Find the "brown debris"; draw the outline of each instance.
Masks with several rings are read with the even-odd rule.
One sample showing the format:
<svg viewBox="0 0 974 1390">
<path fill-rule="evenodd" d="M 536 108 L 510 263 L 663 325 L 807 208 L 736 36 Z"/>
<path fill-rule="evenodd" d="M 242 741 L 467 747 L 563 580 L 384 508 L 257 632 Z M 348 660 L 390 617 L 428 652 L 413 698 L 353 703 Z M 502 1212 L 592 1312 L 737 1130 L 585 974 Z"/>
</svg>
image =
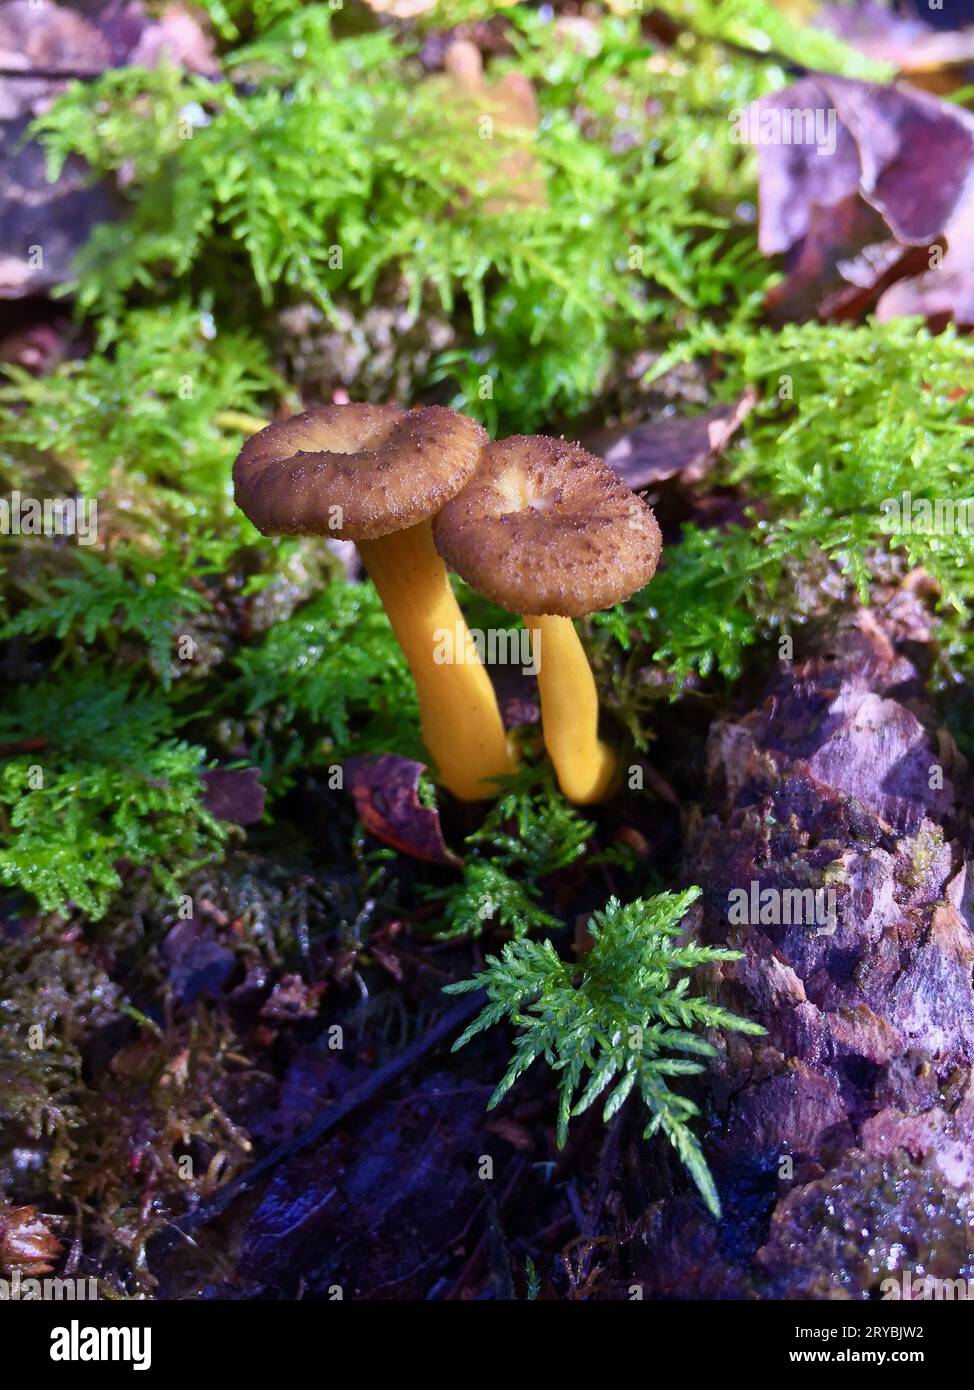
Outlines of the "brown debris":
<svg viewBox="0 0 974 1390">
<path fill-rule="evenodd" d="M 676 477 L 687 486 L 702 481 L 729 443 L 756 402 L 756 392 L 749 388 L 735 403 L 716 406 L 696 416 L 669 415 L 591 439 L 587 445 L 607 462 L 632 489 L 639 490 Z"/>
<path fill-rule="evenodd" d="M 317 1017 L 321 996 L 327 986 L 321 984 L 309 986 L 298 974 L 284 975 L 273 989 L 269 997 L 260 1010 L 260 1016 L 264 1021 L 276 1024 L 305 1022 Z"/>
<path fill-rule="evenodd" d="M 914 78 L 923 74 L 928 80 L 919 84 L 932 89 L 934 85 L 929 79 L 935 74 L 943 74 L 953 68 L 962 68 L 974 60 L 974 25 L 942 32 L 914 17 L 901 14 L 876 0 L 866 0 L 853 7 L 842 5 L 827 6 L 818 17 L 817 22 L 878 62 L 888 63 Z M 938 89 L 948 90 L 952 84 L 949 79 L 936 85 Z"/>
<path fill-rule="evenodd" d="M 344 1298 L 421 1298 L 428 1295 L 430 1267 L 455 1245 L 483 1199 L 483 1183 L 477 1178 L 477 1155 L 494 1149 L 482 1132 L 488 1087 L 472 1085 L 460 1094 L 451 1078 L 433 1073 L 403 1096 L 376 1106 L 353 1132 L 351 1125 L 329 1143 L 289 1161 L 272 1178 L 244 1235 L 237 1275 L 293 1297 L 298 1273 L 304 1270 L 308 1290 L 327 1297 L 330 1289 L 341 1286 Z"/>
<path fill-rule="evenodd" d="M 766 255 L 785 254 L 788 276 L 769 296 L 769 308 L 775 318 L 843 318 L 860 314 L 879 301 L 880 318 L 904 312 L 924 312 L 928 295 L 935 295 L 930 312 L 949 313 L 966 323 L 971 292 L 953 285 L 955 300 L 949 303 L 944 283 L 915 277 L 932 265 L 937 276 L 965 272 L 971 256 L 966 230 L 971 219 L 969 177 L 974 160 L 974 119 L 962 108 L 906 85 L 885 86 L 818 73 L 749 107 L 749 133 L 760 136 L 760 121 L 793 112 L 813 112 L 824 121 L 834 120 L 834 146 L 823 124 L 824 143 L 759 142 L 759 245 Z"/>
<path fill-rule="evenodd" d="M 266 790 L 261 783 L 259 769 L 255 768 L 237 769 L 210 769 L 201 774 L 204 785 L 204 805 L 218 819 L 241 825 L 253 824 L 259 821 L 263 815 L 266 798 Z"/>
<path fill-rule="evenodd" d="M 96 223 L 111 220 L 117 209 L 116 198 L 105 183 L 89 187 L 86 167 L 80 158 L 69 157 L 59 179 L 54 185 L 48 183 L 44 151 L 36 141 L 23 142 L 31 118 L 24 116 L 0 122 L 0 200 L 4 204 L 3 229 L 0 238 L 0 299 L 15 299 L 42 292 L 69 278 L 71 263 Z"/>
<path fill-rule="evenodd" d="M 445 845 L 437 809 L 421 805 L 418 793 L 423 764 L 392 754 L 349 759 L 344 765 L 350 791 L 360 818 L 370 834 L 403 853 L 420 860 L 458 867 L 463 861 Z"/>
<path fill-rule="evenodd" d="M 6 1276 L 19 1269 L 24 1276 L 40 1276 L 50 1273 L 61 1250 L 61 1243 L 53 1234 L 35 1206 L 0 1207 L 0 1270 Z"/>
<path fill-rule="evenodd" d="M 99 73 L 112 64 L 112 47 L 95 23 L 67 7 L 49 4 L 39 7 L 30 0 L 12 0 L 0 6 L 0 68 L 26 71 L 57 72 L 63 71 Z M 0 78 L 0 120 L 7 121 L 21 116 L 35 114 L 63 84 L 54 84 L 50 78 L 8 78 Z"/>
<path fill-rule="evenodd" d="M 480 48 L 468 38 L 455 38 L 444 53 L 445 73 L 426 79 L 426 93 L 437 97 L 452 126 L 451 138 L 467 133 L 477 153 L 472 159 L 469 186 L 462 192 L 467 199 L 482 202 L 485 213 L 501 214 L 547 203 L 547 194 L 542 170 L 530 147 L 540 120 L 536 94 L 529 78 L 513 70 L 494 80 L 485 76 Z M 484 153 L 494 155 L 484 168 Z"/>
</svg>

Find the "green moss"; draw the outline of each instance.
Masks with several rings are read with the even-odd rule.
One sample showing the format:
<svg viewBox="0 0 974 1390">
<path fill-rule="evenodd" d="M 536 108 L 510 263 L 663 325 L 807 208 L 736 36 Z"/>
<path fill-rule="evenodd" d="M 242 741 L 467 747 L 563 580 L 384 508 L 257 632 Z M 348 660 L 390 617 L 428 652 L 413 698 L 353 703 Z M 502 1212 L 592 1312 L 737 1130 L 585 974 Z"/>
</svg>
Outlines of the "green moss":
<svg viewBox="0 0 974 1390">
<path fill-rule="evenodd" d="M 969 531 L 891 533 L 888 504 L 909 494 L 918 499 L 958 501 L 971 497 L 969 459 L 973 345 L 952 330 L 935 336 L 910 319 L 859 326 L 789 325 L 780 332 L 701 329 L 667 361 L 715 354 L 724 369 L 718 390 L 730 400 L 747 387 L 756 387 L 762 398 L 713 480 L 736 485 L 748 501 L 747 524 L 709 530 L 687 526 L 681 545 L 666 551 L 663 567 L 650 586 L 621 608 L 595 616 L 595 623 L 625 647 L 642 642 L 675 678 L 655 695 L 674 694 L 692 673 L 738 677 L 751 644 L 788 634 L 828 605 L 830 593 L 846 601 L 867 600 L 875 581 L 920 565 L 938 585 L 944 660 L 965 672 L 971 669 L 974 598 L 974 548 Z M 629 687 L 620 697 L 623 704 L 640 694 Z"/>
<path fill-rule="evenodd" d="M 173 895 L 179 892 L 179 875 L 218 851 L 227 831 L 203 808 L 201 774 L 205 751 L 173 737 L 177 716 L 159 697 L 132 691 L 113 671 L 97 669 L 17 688 L 0 719 L 0 740 L 13 747 L 26 740 L 32 750 L 7 756 L 0 765 L 0 883 L 27 891 L 48 911 L 73 904 L 94 918 L 102 916 L 121 881 L 117 866 L 124 860 L 147 866 L 159 887 Z"/>
<path fill-rule="evenodd" d="M 753 158 L 726 138 L 726 110 L 785 80 L 780 69 L 690 35 L 671 53 L 644 40 L 636 17 L 604 16 L 581 42 L 531 10 L 515 7 L 505 16 L 511 55 L 490 61 L 491 77 L 516 69 L 534 81 L 542 119 L 529 151 L 545 193 L 536 203 L 499 210 L 489 198 L 498 155 L 426 78 L 409 31 L 333 14 L 326 5 L 215 5 L 226 75 L 213 82 L 169 69 L 110 69 L 98 82 L 75 85 L 38 124 L 55 171 L 69 154 L 83 154 L 95 172 L 125 172 L 126 222 L 96 230 L 77 267 L 77 304 L 96 321 L 100 350 L 39 379 L 13 368 L 0 395 L 12 408 L 0 423 L 0 473 L 40 494 L 82 495 L 99 501 L 98 540 L 91 548 L 22 541 L 0 582 L 1 638 L 18 666 L 52 662 L 59 692 L 111 666 L 114 692 L 142 689 L 165 710 L 130 761 L 79 743 L 80 706 L 64 702 L 43 795 L 24 784 L 32 764 L 14 750 L 2 763 L 6 821 L 2 879 L 53 905 L 103 912 L 118 885 L 117 858 L 154 863 L 157 881 L 220 851 L 220 835 L 196 808 L 201 766 L 248 751 L 277 797 L 308 770 L 372 748 L 422 757 L 411 680 L 371 586 L 326 581 L 335 570 L 323 542 L 261 538 L 232 505 L 229 470 L 241 440 L 236 415 L 266 417 L 286 393 L 265 345 L 269 310 L 307 299 L 333 319 L 335 304 L 381 304 L 389 289 L 449 317 L 458 347 L 434 367 L 460 404 L 502 429 L 535 427 L 557 412 L 581 409 L 650 335 L 669 340 L 701 315 L 747 322 L 769 275 L 735 209 L 753 190 Z M 508 920 L 528 918 L 542 876 L 512 877 L 496 843 L 477 861 L 509 904 Z M 9 743 L 38 737 L 26 698 Z M 177 820 L 168 855 L 156 849 Z"/>
<path fill-rule="evenodd" d="M 251 86 L 182 76 L 170 70 L 113 69 L 96 83 L 73 86 L 38 123 L 55 172 L 68 154 L 81 154 L 100 172 L 126 171 L 127 223 L 97 228 L 78 265 L 78 305 L 100 318 L 103 334 L 118 336 L 130 291 L 165 295 L 179 279 L 207 287 L 220 314 L 260 316 L 262 306 L 307 297 L 337 323 L 336 303 L 370 303 L 388 284 L 408 286 L 413 312 L 431 296 L 456 325 L 464 343 L 440 357 L 434 376 L 454 381 L 457 402 L 505 431 L 534 428 L 553 413 L 584 409 L 620 356 L 644 347 L 649 332 L 668 337 L 694 314 L 752 314 L 770 275 L 734 209 L 754 191 L 752 154 L 729 141 L 727 111 L 785 80 L 780 70 L 692 37 L 675 57 L 644 42 L 636 17 L 605 16 L 592 31 L 595 43 L 575 39 L 531 10 L 516 6 L 505 15 L 515 56 L 491 63 L 492 78 L 512 68 L 536 80 L 541 121 L 535 138 L 483 140 L 467 108 L 454 109 L 414 58 L 415 44 L 390 28 L 340 37 L 327 6 L 313 4 L 288 13 L 224 58 L 228 73 Z M 496 197 L 498 146 L 529 154 L 544 197 L 498 209 Z"/>
<path fill-rule="evenodd" d="M 337 763 L 353 752 L 394 751 L 425 757 L 418 736 L 418 704 L 408 667 L 374 587 L 368 582 L 352 583 L 336 578 L 317 598 L 271 628 L 263 642 L 244 648 L 237 657 L 240 678 L 229 694 L 229 706 L 261 717 L 261 733 L 253 750 L 271 779 L 284 776 L 301 766 Z"/>
<path fill-rule="evenodd" d="M 441 910 L 445 937 L 477 937 L 490 927 L 501 927 L 520 939 L 528 932 L 561 927 L 562 923 L 543 907 L 545 882 L 584 856 L 596 828 L 559 794 L 550 771 L 525 766 L 490 810 L 480 827 L 466 838 L 467 853 L 461 882 L 447 894 Z M 443 893 L 438 889 L 430 895 L 442 901 Z"/>
<path fill-rule="evenodd" d="M 323 6 L 270 5 L 221 10 L 222 33 L 250 38 L 225 56 L 231 78 L 261 74 L 258 86 L 122 68 L 69 92 L 41 122 L 53 162 L 80 151 L 98 171 L 126 168 L 129 223 L 96 234 L 79 267 L 80 305 L 96 315 L 106 349 L 40 380 L 14 370 L 2 395 L 14 408 L 0 425 L 0 468 L 19 483 L 53 472 L 69 489 L 101 498 L 100 541 L 91 551 L 27 541 L 4 577 L 5 639 L 76 672 L 104 660 L 179 696 L 178 724 L 194 730 L 192 753 L 159 744 L 152 776 L 188 788 L 202 759 L 250 744 L 276 793 L 303 770 L 370 747 L 418 755 L 411 682 L 371 589 L 342 584 L 314 598 L 330 568 L 322 543 L 262 539 L 232 506 L 228 472 L 240 439 L 229 412 L 263 415 L 284 390 L 254 329 L 263 326 L 260 305 L 307 295 L 328 314 L 337 294 L 365 305 L 392 280 L 440 303 L 461 337 L 436 374 L 455 383 L 456 400 L 500 429 L 529 428 L 587 404 L 626 356 L 653 341 L 669 350 L 658 366 L 719 356 L 727 398 L 751 384 L 765 393 L 721 475 L 751 497 L 754 524 L 715 532 L 689 528 L 650 587 L 623 608 L 596 618 L 595 656 L 620 719 L 645 743 L 646 706 L 694 674 L 738 676 L 750 647 L 800 621 L 810 563 L 864 597 L 883 551 L 927 568 L 939 584 L 949 660 L 967 663 L 974 571 L 966 538 L 886 538 L 879 531 L 881 501 L 903 490 L 948 496 L 962 485 L 971 348 L 952 333 L 934 339 L 906 324 L 833 329 L 810 325 L 774 334 L 749 327 L 770 272 L 734 209 L 754 192 L 752 154 L 727 140 L 727 111 L 787 80 L 782 69 L 721 45 L 760 21 L 785 57 L 795 54 L 759 6 L 675 8 L 690 31 L 669 51 L 646 42 L 636 20 L 606 15 L 575 41 L 537 13 L 516 7 L 507 17 L 512 56 L 491 60 L 492 76 L 514 68 L 533 79 L 543 119 L 531 152 L 546 186 L 544 203 L 498 213 L 476 182 L 494 156 L 457 130 L 430 162 L 431 131 L 450 119 L 415 58 L 415 42 L 392 27 L 352 33 Z M 54 796 L 26 798 L 21 762 L 5 771 L 7 803 L 42 836 L 69 813 Z M 99 905 L 115 880 L 96 851 L 98 814 L 77 821 Z M 207 309 L 179 300 L 130 311 L 130 294 L 159 301 L 205 284 Z M 646 659 L 664 666 L 672 681 L 646 685 Z M 7 862 L 8 880 L 24 884 L 28 867 Z M 91 810 L 110 795 L 86 782 Z"/>
<path fill-rule="evenodd" d="M 686 23 L 697 33 L 740 45 L 757 53 L 771 53 L 806 67 L 866 80 L 887 81 L 893 78 L 896 70 L 892 65 L 874 60 L 824 29 L 813 28 L 792 18 L 784 7 L 777 6 L 769 0 L 663 0 L 660 8 Z"/>
</svg>

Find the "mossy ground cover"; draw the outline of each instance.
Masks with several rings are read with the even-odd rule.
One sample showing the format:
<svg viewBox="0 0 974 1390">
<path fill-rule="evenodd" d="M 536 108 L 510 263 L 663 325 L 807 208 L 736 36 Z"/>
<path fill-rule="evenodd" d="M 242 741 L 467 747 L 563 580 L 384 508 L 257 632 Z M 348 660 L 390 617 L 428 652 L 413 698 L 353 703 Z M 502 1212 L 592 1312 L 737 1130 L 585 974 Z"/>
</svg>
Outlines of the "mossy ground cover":
<svg viewBox="0 0 974 1390">
<path fill-rule="evenodd" d="M 121 185 L 122 220 L 95 229 L 65 290 L 76 312 L 63 363 L 43 376 L 10 366 L 1 389 L 0 478 L 4 493 L 98 499 L 96 543 L 4 537 L 0 581 L 0 870 L 5 925 L 0 940 L 0 1172 L 8 1205 L 39 1205 L 62 1240 L 80 1239 L 93 1271 L 117 1292 L 153 1291 L 159 1273 L 145 1251 L 166 1223 L 245 1170 L 272 1130 L 289 1066 L 339 1029 L 356 1067 L 383 1061 L 424 1030 L 449 983 L 486 967 L 490 1022 L 509 1016 L 523 1029 L 504 1088 L 539 1054 L 556 1068 L 527 1082 L 546 1162 L 589 1121 L 567 1119 L 607 1093 L 607 1120 L 635 1089 L 647 1108 L 647 1133 L 667 1135 L 713 1211 L 719 1200 L 691 1127 L 695 1106 L 682 1080 L 708 1052 L 707 1030 L 736 1025 L 725 1012 L 686 992 L 687 972 L 713 954 L 674 941 L 692 896 L 680 895 L 678 814 L 659 788 L 693 797 L 708 723 L 771 667 L 782 635 L 796 639 L 832 605 L 868 599 L 872 584 L 921 565 L 935 586 L 942 687 L 956 691 L 970 674 L 974 561 L 968 536 L 889 538 L 878 525 L 883 501 L 904 492 L 952 496 L 964 480 L 974 350 L 962 334 L 930 335 L 914 321 L 768 328 L 761 307 L 780 270 L 756 249 L 754 151 L 727 140 L 728 112 L 782 87 L 798 61 L 872 78 L 885 72 L 825 33 L 810 33 L 763 1 L 663 5 L 668 24 L 655 29 L 619 5 L 579 17 L 530 6 L 442 5 L 408 25 L 381 21 L 364 5 L 208 2 L 221 71 L 206 79 L 169 66 L 118 69 L 70 88 L 37 123 L 54 177 L 69 154 Z M 702 364 L 708 402 L 756 387 L 760 401 L 708 485 L 739 499 L 738 519 L 716 529 L 691 519 L 671 537 L 654 584 L 584 630 L 616 738 L 656 767 L 656 792 L 633 787 L 584 815 L 561 800 L 545 768 L 536 725 L 519 731 L 528 769 L 494 808 L 461 807 L 423 783 L 463 868 L 423 865 L 365 835 L 336 769 L 356 754 L 422 755 L 408 670 L 375 593 L 323 540 L 262 538 L 233 506 L 230 471 L 248 422 L 331 397 L 444 402 L 480 418 L 494 435 L 623 423 L 677 393 L 684 364 Z M 432 54 L 460 21 L 491 51 L 490 74 L 520 73 L 537 95 L 537 130 L 475 140 L 462 105 L 453 112 Z M 244 830 L 207 809 L 205 771 L 258 766 L 268 797 L 263 819 Z M 504 1070 L 509 1042 L 497 1031 L 453 1064 L 492 1084 Z M 288 335 L 298 313 L 329 345 L 311 372 Z M 510 621 L 458 584 L 471 626 Z M 520 1232 L 525 1259 L 548 1274 L 556 1245 Z M 590 1126 L 569 1152 L 584 1183 L 599 1136 Z M 638 1067 L 617 1038 L 625 1015 L 646 1035 Z M 591 950 L 583 980 L 568 965 L 589 921 Z M 384 357 L 374 345 L 389 323 L 407 324 Z M 191 1280 L 227 1278 L 207 1254 Z"/>
</svg>

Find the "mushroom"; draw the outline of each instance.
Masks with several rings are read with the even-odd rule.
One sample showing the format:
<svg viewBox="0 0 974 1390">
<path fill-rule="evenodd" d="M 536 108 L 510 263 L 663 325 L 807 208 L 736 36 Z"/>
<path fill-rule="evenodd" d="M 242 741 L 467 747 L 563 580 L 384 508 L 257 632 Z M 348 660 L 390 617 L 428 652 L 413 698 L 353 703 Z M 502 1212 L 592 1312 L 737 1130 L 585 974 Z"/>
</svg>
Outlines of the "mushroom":
<svg viewBox="0 0 974 1390">
<path fill-rule="evenodd" d="M 504 608 L 522 613 L 525 625 L 533 630 L 545 742 L 565 796 L 577 803 L 595 802 L 606 795 L 617 775 L 617 757 L 597 735 L 598 705 L 594 678 L 571 619 L 614 605 L 647 583 L 655 572 L 662 543 L 653 511 L 624 484 L 609 466 L 577 445 L 539 436 L 516 436 L 486 445 L 475 475 L 442 510 L 434 522 L 434 540 L 441 555 L 472 585 Z"/>
<path fill-rule="evenodd" d="M 493 687 L 468 632 L 432 539 L 431 518 L 474 473 L 487 434 L 478 423 L 445 407 L 431 406 L 406 410 L 397 405 L 346 404 L 320 407 L 268 426 L 246 441 L 233 467 L 236 503 L 263 534 L 326 535 L 355 541 L 410 666 L 419 698 L 422 734 L 444 785 L 459 798 L 473 800 L 490 795 L 492 780 L 515 770 Z M 450 661 L 436 661 L 444 630 L 459 644 Z"/>
</svg>

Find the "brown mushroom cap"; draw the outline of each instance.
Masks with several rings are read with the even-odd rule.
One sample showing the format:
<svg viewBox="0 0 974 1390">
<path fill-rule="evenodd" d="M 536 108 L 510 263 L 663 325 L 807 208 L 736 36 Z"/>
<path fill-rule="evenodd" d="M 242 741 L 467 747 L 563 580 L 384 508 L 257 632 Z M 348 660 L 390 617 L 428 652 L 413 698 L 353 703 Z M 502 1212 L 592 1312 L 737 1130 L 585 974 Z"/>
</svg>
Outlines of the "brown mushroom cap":
<svg viewBox="0 0 974 1390">
<path fill-rule="evenodd" d="M 316 408 L 266 427 L 246 442 L 233 467 L 236 503 L 263 534 L 326 534 L 337 538 L 369 540 L 413 526 L 435 514 L 471 478 L 488 435 L 478 423 L 445 407 L 429 406 L 406 410 L 397 405 L 348 404 Z"/>
<path fill-rule="evenodd" d="M 660 555 L 661 535 L 651 508 L 635 495 L 606 463 L 575 444 L 538 436 L 516 436 L 487 445 L 473 478 L 434 520 L 434 537 L 441 555 L 467 582 L 508 610 L 527 614 L 577 617 L 609 607 L 629 596 L 652 578 Z"/>
</svg>

